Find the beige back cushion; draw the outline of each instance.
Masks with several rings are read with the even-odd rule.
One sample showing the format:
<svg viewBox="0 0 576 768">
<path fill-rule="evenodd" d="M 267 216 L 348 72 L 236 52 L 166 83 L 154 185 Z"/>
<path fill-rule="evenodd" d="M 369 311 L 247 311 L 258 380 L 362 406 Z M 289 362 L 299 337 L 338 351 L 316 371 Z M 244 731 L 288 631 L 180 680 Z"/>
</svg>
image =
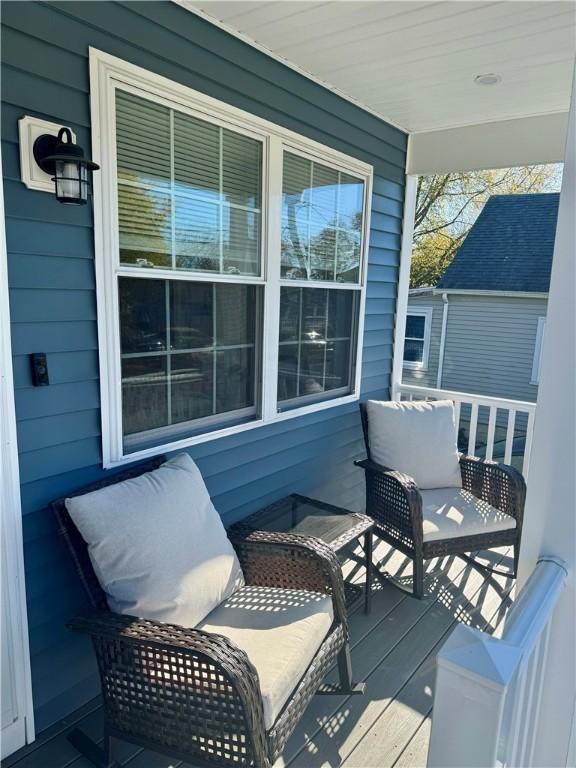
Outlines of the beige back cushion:
<svg viewBox="0 0 576 768">
<path fill-rule="evenodd" d="M 414 479 L 419 488 L 426 489 L 462 486 L 457 443 L 457 434 L 453 402 L 448 400 L 429 402 L 422 401 L 404 402 L 367 401 L 369 443 L 372 460 L 388 468 L 403 472 Z"/>
<path fill-rule="evenodd" d="M 66 506 L 74 522 L 87 544 L 95 572 L 107 596 L 110 609 L 116 612 L 193 627 L 244 583 L 241 567 L 218 514 L 213 505 L 199 470 L 188 454 L 181 454 L 163 464 L 156 470 L 78 497 L 66 499 Z"/>
</svg>

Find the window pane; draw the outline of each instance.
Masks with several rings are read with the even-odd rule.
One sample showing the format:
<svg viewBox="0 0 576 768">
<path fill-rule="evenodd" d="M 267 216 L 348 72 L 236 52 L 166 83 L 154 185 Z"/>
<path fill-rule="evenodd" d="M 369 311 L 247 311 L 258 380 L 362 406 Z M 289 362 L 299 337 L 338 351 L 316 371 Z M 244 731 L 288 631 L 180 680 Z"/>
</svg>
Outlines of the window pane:
<svg viewBox="0 0 576 768">
<path fill-rule="evenodd" d="M 255 405 L 254 356 L 254 347 L 243 347 L 234 349 L 220 350 L 216 352 L 216 410 L 219 414 Z"/>
<path fill-rule="evenodd" d="M 300 317 L 301 289 L 297 288 L 283 288 L 281 292 L 280 325 L 280 332 L 279 336 L 280 342 L 291 341 L 298 341 L 300 337 Z"/>
<path fill-rule="evenodd" d="M 282 254 L 281 258 L 282 270 L 282 277 L 304 279 L 308 278 L 309 260 L 309 235 L 308 231 L 309 211 L 309 192 L 312 164 L 309 160 L 284 152 L 283 173 L 282 229 Z"/>
<path fill-rule="evenodd" d="M 281 344 L 279 351 L 278 393 L 278 401 L 288 400 L 296 397 L 298 393 L 298 362 L 299 344 Z"/>
<path fill-rule="evenodd" d="M 180 190 L 175 197 L 175 232 L 176 268 L 194 271 L 205 271 L 220 272 L 220 205 L 215 202 L 209 201 L 187 194 L 185 190 Z"/>
<path fill-rule="evenodd" d="M 171 267 L 171 199 L 169 194 L 141 187 L 119 185 L 118 194 L 118 208 L 120 259 L 122 263 L 148 267 Z"/>
<path fill-rule="evenodd" d="M 406 326 L 406 337 L 420 339 L 424 339 L 426 318 L 421 315 L 407 315 Z"/>
<path fill-rule="evenodd" d="M 361 241 L 363 221 L 364 189 L 364 184 L 356 178 L 343 173 L 340 178 L 337 250 L 336 279 L 341 282 L 358 282 L 360 277 Z"/>
<path fill-rule="evenodd" d="M 122 91 L 117 91 L 116 99 L 117 148 L 118 179 L 141 184 L 150 184 L 168 189 L 170 185 L 170 109 Z"/>
<path fill-rule="evenodd" d="M 260 213 L 230 206 L 224 205 L 222 211 L 222 259 L 223 271 L 228 274 L 249 274 L 256 275 L 259 271 L 260 237 L 261 228 L 260 221 Z"/>
<path fill-rule="evenodd" d="M 119 298 L 120 314 L 121 348 L 122 353 L 145 353 L 164 351 L 167 345 L 166 328 L 165 282 L 160 280 L 148 280 L 137 278 L 119 278 Z"/>
<path fill-rule="evenodd" d="M 195 271 L 245 275 L 260 275 L 262 189 L 262 142 L 135 96 L 117 91 L 118 196 L 121 263 Z"/>
<path fill-rule="evenodd" d="M 261 197 L 262 155 L 260 142 L 245 136 L 223 129 L 223 181 L 222 193 L 228 203 L 244 206 L 254 209 L 261 209 Z"/>
<path fill-rule="evenodd" d="M 256 320 L 258 295 L 256 287 L 233 284 L 215 284 L 216 298 L 216 346 L 254 345 L 255 341 Z"/>
<path fill-rule="evenodd" d="M 364 185 L 362 181 L 325 165 L 285 152 L 283 167 L 282 258 L 282 276 L 287 278 L 347 282 L 357 282 L 359 277 Z"/>
<path fill-rule="evenodd" d="M 344 338 L 349 339 L 352 333 L 353 310 L 354 296 L 355 292 L 339 290 L 337 291 L 327 291 L 329 304 L 328 311 L 328 337 L 332 339 Z"/>
<path fill-rule="evenodd" d="M 327 343 L 326 350 L 326 362 L 324 388 L 328 390 L 341 388 L 348 385 L 348 381 L 350 362 L 350 340 L 344 340 L 340 341 L 331 341 Z"/>
<path fill-rule="evenodd" d="M 259 382 L 262 290 L 260 286 L 135 278 L 120 278 L 120 332 L 121 338 L 124 435 L 143 433 L 141 442 L 150 440 L 145 434 L 147 430 L 189 423 L 194 427 L 194 421 L 210 417 L 209 428 L 220 425 L 219 415 L 243 409 L 242 419 L 256 414 Z M 132 440 L 129 445 L 137 446 L 137 441 Z M 167 440 L 164 431 L 160 440 Z"/>
<path fill-rule="evenodd" d="M 423 362 L 423 351 L 424 345 L 423 341 L 405 339 L 404 360 L 408 362 Z"/>
<path fill-rule="evenodd" d="M 324 392 L 324 369 L 325 343 L 306 343 L 301 345 L 300 354 L 299 381 L 299 390 L 298 394 L 302 396 L 320 394 Z"/>
<path fill-rule="evenodd" d="M 337 232 L 336 228 L 338 215 L 337 210 L 339 193 L 338 184 L 338 171 L 331 168 L 314 163 L 312 171 L 312 184 L 310 192 L 310 250 L 311 278 L 319 280 L 334 280 Z"/>
<path fill-rule="evenodd" d="M 220 185 L 220 127 L 178 112 L 174 112 L 174 178 L 178 192 L 200 195 L 211 198 L 215 201 L 219 199 Z"/>
<path fill-rule="evenodd" d="M 303 341 L 318 341 L 326 338 L 327 322 L 327 307 L 328 291 L 324 289 L 302 289 L 301 337 Z"/>
<path fill-rule="evenodd" d="M 122 397 L 123 429 L 125 436 L 162 426 L 166 424 L 168 412 L 167 403 L 167 389 L 166 356 L 148 356 L 144 357 L 126 358 L 122 360 Z"/>
<path fill-rule="evenodd" d="M 170 286 L 170 306 L 171 334 L 170 338 L 171 350 L 190 350 L 213 345 L 213 284 L 171 281 Z"/>
<path fill-rule="evenodd" d="M 356 347 L 355 329 L 357 325 L 359 301 L 359 291 L 351 290 L 282 287 L 281 292 L 280 323 L 281 341 L 279 351 L 278 402 L 296 400 L 294 406 L 300 404 L 297 398 L 324 399 L 331 390 L 339 390 L 338 394 L 352 390 L 354 354 Z"/>
<path fill-rule="evenodd" d="M 187 354 L 176 354 L 170 356 L 171 364 L 171 411 L 172 423 L 177 423 L 189 421 L 211 415 L 213 411 L 213 354 L 208 352 Z"/>
</svg>

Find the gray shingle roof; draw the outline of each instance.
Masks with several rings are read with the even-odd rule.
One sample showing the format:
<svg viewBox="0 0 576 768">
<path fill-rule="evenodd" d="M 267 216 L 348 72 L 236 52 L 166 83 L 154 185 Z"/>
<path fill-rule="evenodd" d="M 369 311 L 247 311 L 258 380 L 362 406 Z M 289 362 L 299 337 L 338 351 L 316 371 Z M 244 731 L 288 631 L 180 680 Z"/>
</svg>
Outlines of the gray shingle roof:
<svg viewBox="0 0 576 768">
<path fill-rule="evenodd" d="M 450 289 L 537 292 L 548 292 L 559 200 L 559 193 L 543 193 L 539 194 L 501 195 L 491 196 L 438 284 L 438 288 Z"/>
</svg>

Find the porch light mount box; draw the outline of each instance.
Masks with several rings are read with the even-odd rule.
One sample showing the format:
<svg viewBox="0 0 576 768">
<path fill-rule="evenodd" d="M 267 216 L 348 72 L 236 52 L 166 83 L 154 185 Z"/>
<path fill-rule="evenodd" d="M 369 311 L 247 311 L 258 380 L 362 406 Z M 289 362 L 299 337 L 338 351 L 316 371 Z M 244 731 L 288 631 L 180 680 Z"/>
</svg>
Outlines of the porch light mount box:
<svg viewBox="0 0 576 768">
<path fill-rule="evenodd" d="M 52 176 L 41 169 L 34 158 L 33 147 L 37 138 L 45 134 L 53 135 L 56 139 L 61 128 L 65 126 L 34 117 L 26 116 L 19 120 L 19 133 L 21 180 L 30 189 L 46 192 L 53 194 L 55 189 Z M 74 132 L 70 131 L 74 143 L 76 143 L 76 136 Z"/>
</svg>

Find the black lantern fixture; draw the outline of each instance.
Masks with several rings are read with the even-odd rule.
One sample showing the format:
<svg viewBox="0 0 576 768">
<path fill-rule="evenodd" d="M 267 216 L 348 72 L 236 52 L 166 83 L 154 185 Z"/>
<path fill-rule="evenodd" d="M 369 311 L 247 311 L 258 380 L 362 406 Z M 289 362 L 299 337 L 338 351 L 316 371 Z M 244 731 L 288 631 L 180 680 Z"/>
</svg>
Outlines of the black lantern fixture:
<svg viewBox="0 0 576 768">
<path fill-rule="evenodd" d="M 65 204 L 83 205 L 87 202 L 89 187 L 88 173 L 99 169 L 98 165 L 84 156 L 84 149 L 73 142 L 70 128 L 64 127 L 59 130 L 57 137 L 49 134 L 44 134 L 38 137 L 34 143 L 33 150 L 35 160 L 41 169 L 45 172 L 52 175 L 52 179 L 55 183 L 55 193 L 58 201 Z"/>
</svg>

